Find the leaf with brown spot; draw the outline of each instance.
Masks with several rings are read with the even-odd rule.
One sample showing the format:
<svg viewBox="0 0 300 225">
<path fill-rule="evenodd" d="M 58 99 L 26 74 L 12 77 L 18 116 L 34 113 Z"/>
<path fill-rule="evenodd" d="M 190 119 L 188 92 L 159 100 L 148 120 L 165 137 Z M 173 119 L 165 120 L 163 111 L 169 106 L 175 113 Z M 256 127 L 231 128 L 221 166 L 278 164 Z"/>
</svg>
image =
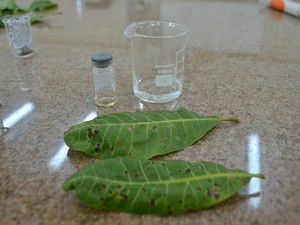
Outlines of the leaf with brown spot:
<svg viewBox="0 0 300 225">
<path fill-rule="evenodd" d="M 211 116 L 205 117 L 182 108 L 175 111 L 162 110 L 141 112 L 123 112 L 104 115 L 71 127 L 64 135 L 64 141 L 70 149 L 83 152 L 93 157 L 103 159 L 124 156 L 128 156 L 149 159 L 155 156 L 162 155 L 181 150 L 193 144 L 200 139 L 209 131 L 222 121 L 233 121 L 237 123 L 238 119 L 232 118 L 223 118 Z M 96 144 L 100 144 L 98 149 Z M 95 151 L 99 149 L 100 147 L 101 151 Z"/>
<path fill-rule="evenodd" d="M 81 169 L 67 179 L 64 185 L 64 190 L 69 191 L 74 189 L 80 202 L 93 207 L 107 210 L 133 213 L 138 214 L 154 214 L 162 216 L 183 214 L 188 211 L 205 209 L 216 205 L 224 201 L 232 196 L 236 193 L 253 178 L 264 178 L 263 174 L 250 174 L 244 171 L 238 170 L 230 170 L 218 164 L 209 162 L 199 162 L 195 163 L 179 160 L 172 160 L 150 161 L 143 159 L 124 157 L 100 160 Z M 176 173 L 179 170 L 188 172 L 188 176 L 186 173 Z M 149 169 L 145 170 L 146 165 Z"/>
</svg>

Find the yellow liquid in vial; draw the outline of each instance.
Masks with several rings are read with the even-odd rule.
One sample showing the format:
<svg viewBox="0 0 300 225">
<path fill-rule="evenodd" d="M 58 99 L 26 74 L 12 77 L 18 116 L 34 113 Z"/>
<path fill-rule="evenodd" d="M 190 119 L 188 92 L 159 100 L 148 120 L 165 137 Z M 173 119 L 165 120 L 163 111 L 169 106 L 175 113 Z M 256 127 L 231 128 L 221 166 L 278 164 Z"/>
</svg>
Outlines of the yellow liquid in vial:
<svg viewBox="0 0 300 225">
<path fill-rule="evenodd" d="M 99 106 L 110 106 L 114 105 L 117 101 L 116 97 L 100 97 L 96 99 L 95 98 L 95 103 Z"/>
</svg>

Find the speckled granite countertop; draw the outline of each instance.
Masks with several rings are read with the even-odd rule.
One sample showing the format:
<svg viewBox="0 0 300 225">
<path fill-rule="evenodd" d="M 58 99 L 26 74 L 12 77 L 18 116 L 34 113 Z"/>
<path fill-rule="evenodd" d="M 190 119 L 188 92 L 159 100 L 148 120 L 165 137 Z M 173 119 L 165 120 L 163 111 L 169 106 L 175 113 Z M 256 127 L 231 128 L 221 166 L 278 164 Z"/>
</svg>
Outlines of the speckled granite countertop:
<svg viewBox="0 0 300 225">
<path fill-rule="evenodd" d="M 300 20 L 267 8 L 262 8 L 258 1 L 183 1 L 78 0 L 74 1 L 58 1 L 60 7 L 55 11 L 60 13 L 46 17 L 47 24 L 36 25 L 31 28 L 37 53 L 31 58 L 17 60 L 11 56 L 4 28 L 0 30 L 0 84 L 1 106 L 0 117 L 5 125 L 10 127 L 9 131 L 0 137 L 0 224 L 6 225 L 15 224 L 31 225 L 40 224 L 131 224 L 194 224 L 258 224 L 278 224 L 293 225 L 300 224 L 300 85 Z M 221 124 L 203 139 L 188 149 L 165 157 L 170 159 L 206 160 L 220 163 L 228 167 L 263 173 L 267 178 L 260 181 L 255 179 L 233 198 L 214 208 L 199 212 L 193 212 L 177 217 L 136 216 L 131 214 L 106 212 L 95 210 L 79 204 L 74 192 L 64 193 L 62 187 L 64 180 L 75 171 L 91 160 L 80 154 L 69 151 L 63 141 L 63 133 L 72 125 L 101 114 L 120 111 L 132 111 L 156 109 L 172 109 L 182 107 L 202 114 L 237 117 L 242 121 L 238 124 Z M 129 42 L 123 37 L 123 31 L 130 22 L 148 19 L 174 20 L 188 25 L 190 29 L 186 50 L 184 93 L 177 101 L 161 105 L 141 103 L 133 94 L 132 89 Z M 118 103 L 110 108 L 98 108 L 93 104 L 90 57 L 93 51 L 111 51 L 114 56 L 114 66 L 116 70 Z M 247 198 L 248 194 L 258 193 L 257 197 Z"/>
</svg>

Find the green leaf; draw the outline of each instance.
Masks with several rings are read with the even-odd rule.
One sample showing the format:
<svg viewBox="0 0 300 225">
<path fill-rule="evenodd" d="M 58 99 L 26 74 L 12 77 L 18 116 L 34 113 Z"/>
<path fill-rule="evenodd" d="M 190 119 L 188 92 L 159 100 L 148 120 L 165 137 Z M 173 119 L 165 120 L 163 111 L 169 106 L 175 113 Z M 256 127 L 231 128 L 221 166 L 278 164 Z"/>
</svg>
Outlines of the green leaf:
<svg viewBox="0 0 300 225">
<path fill-rule="evenodd" d="M 218 164 L 209 162 L 202 162 L 192 163 L 185 161 L 174 160 L 156 161 L 151 161 L 130 157 L 121 157 L 104 160 L 100 160 L 81 169 L 66 180 L 63 187 L 65 191 L 75 190 L 77 197 L 81 203 L 97 208 L 114 211 L 119 211 L 140 214 L 154 214 L 162 216 L 171 215 L 176 215 L 191 211 L 208 208 L 216 205 L 231 197 L 240 190 L 243 186 L 249 182 L 252 177 L 264 178 L 263 174 L 252 174 L 239 170 L 230 170 Z"/>
<path fill-rule="evenodd" d="M 131 156 L 149 159 L 155 156 L 166 154 L 172 152 L 181 150 L 191 145 L 205 135 L 211 129 L 222 121 L 239 121 L 232 118 L 202 117 L 196 113 L 190 112 L 183 108 L 176 111 L 164 111 L 166 110 L 132 113 L 128 112 L 124 112 L 100 116 L 92 120 L 73 126 L 65 133 L 64 138 L 65 143 L 73 150 L 81 151 L 93 157 L 102 159 L 120 156 Z"/>
<path fill-rule="evenodd" d="M 42 15 L 31 15 L 31 21 L 30 19 L 31 24 L 39 23 L 43 21 L 41 20 L 46 16 Z"/>
<path fill-rule="evenodd" d="M 47 0 L 36 0 L 31 4 L 30 9 L 34 11 L 43 10 L 51 9 L 52 8 L 56 8 L 57 6 L 57 4 L 52 2 L 53 1 Z"/>
<path fill-rule="evenodd" d="M 0 9 L 1 13 L 7 12 L 11 12 L 11 13 L 17 10 L 18 8 L 15 2 L 15 0 L 1 0 L 0 3 Z"/>
</svg>

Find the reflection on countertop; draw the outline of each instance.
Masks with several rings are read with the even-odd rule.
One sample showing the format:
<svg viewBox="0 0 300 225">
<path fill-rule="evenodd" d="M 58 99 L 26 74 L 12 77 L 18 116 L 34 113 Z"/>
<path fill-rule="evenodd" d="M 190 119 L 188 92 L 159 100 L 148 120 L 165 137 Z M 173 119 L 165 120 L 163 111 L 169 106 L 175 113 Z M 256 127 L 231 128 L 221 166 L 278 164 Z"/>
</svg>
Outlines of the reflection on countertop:
<svg viewBox="0 0 300 225">
<path fill-rule="evenodd" d="M 172 1 L 168 0 L 77 0 L 73 1 L 59 1 L 57 10 L 47 15 L 45 23 L 32 26 L 33 41 L 37 51 L 33 57 L 25 59 L 15 59 L 11 54 L 4 29 L 0 29 L 0 127 L 10 128 L 0 133 L 0 224 L 157 224 L 246 224 L 299 224 L 300 148 L 300 23 L 299 19 L 268 8 L 262 8 L 258 0 L 243 1 L 209 0 Z M 181 159 L 193 161 L 211 161 L 220 163 L 230 168 L 236 168 L 266 175 L 264 180 L 254 179 L 237 196 L 212 209 L 189 213 L 176 217 L 137 216 L 124 213 L 115 213 L 92 209 L 80 204 L 73 193 L 63 193 L 62 186 L 64 180 L 77 170 L 91 161 L 89 157 L 69 150 L 63 139 L 64 132 L 71 126 L 104 114 L 123 111 L 142 111 L 156 109 L 174 110 L 181 107 L 206 115 L 213 115 L 240 118 L 240 124 L 220 124 L 203 139 L 187 149 L 164 157 L 168 159 Z M 132 89 L 130 45 L 122 33 L 130 22 L 151 19 L 171 20 L 188 25 L 190 31 L 186 47 L 184 88 L 182 96 L 175 101 L 164 104 L 145 103 L 134 97 Z M 111 107 L 98 107 L 94 104 L 90 57 L 94 51 L 111 51 L 114 57 L 114 66 L 116 70 L 118 103 Z"/>
<path fill-rule="evenodd" d="M 67 145 L 63 143 L 63 144 L 60 145 L 54 156 L 50 159 L 49 164 L 49 165 L 53 171 L 55 171 L 61 168 L 62 164 L 64 163 L 67 158 L 67 154 L 69 149 Z M 88 114 L 81 122 L 88 121 L 93 119 L 97 116 L 96 112 L 92 112 Z"/>
</svg>

